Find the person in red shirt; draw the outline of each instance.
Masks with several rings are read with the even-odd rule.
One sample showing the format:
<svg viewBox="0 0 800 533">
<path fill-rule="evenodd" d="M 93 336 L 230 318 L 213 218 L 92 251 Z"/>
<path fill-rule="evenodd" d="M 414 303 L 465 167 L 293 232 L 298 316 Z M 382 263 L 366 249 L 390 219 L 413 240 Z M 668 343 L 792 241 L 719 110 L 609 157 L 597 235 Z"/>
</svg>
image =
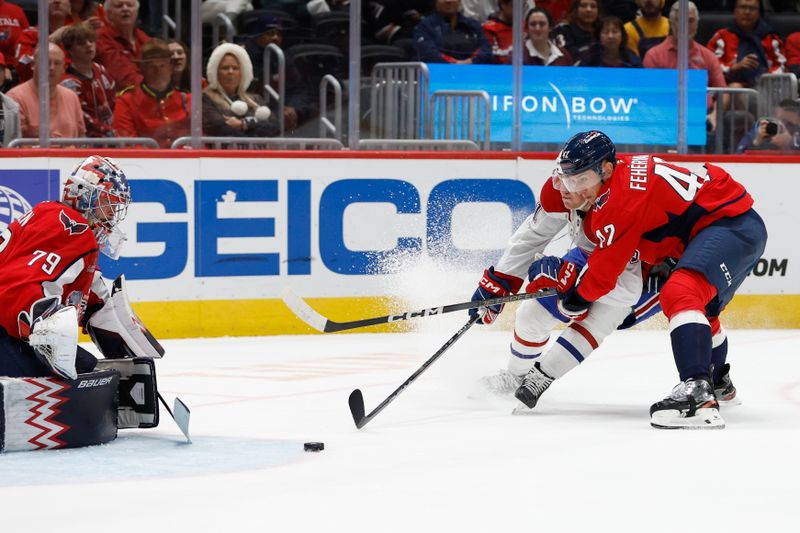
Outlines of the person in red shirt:
<svg viewBox="0 0 800 533">
<path fill-rule="evenodd" d="M 96 50 L 95 44 L 96 34 L 93 28 L 87 23 L 81 23 L 70 27 L 63 33 L 62 42 L 64 48 L 71 57 L 71 61 L 60 84 L 76 93 L 80 101 L 88 137 L 111 137 L 115 135 L 112 123 L 112 118 L 115 99 L 115 86 L 103 66 L 93 61 Z"/>
<path fill-rule="evenodd" d="M 513 45 L 513 5 L 512 0 L 498 0 L 498 11 L 490 16 L 488 20 L 481 25 L 491 46 L 495 61 L 500 64 L 511 64 L 511 53 Z"/>
<path fill-rule="evenodd" d="M 0 0 L 0 52 L 6 57 L 10 59 L 15 57 L 16 44 L 23 30 L 29 27 L 29 22 L 22 8 L 15 4 L 4 0 Z"/>
<path fill-rule="evenodd" d="M 38 26 L 26 28 L 21 34 L 14 51 L 15 67 L 20 83 L 30 80 L 33 74 L 34 52 L 38 46 L 39 33 Z M 68 27 L 67 21 L 70 11 L 70 0 L 48 0 L 48 21 L 50 33 L 48 39 L 51 43 L 60 44 L 62 32 Z"/>
<path fill-rule="evenodd" d="M 12 377 L 41 377 L 53 374 L 74 380 L 78 373 L 92 372 L 98 360 L 93 355 L 77 345 L 78 327 L 85 324 L 84 310 L 104 300 L 108 293 L 97 269 L 98 252 L 117 259 L 120 245 L 124 238 L 117 225 L 124 219 L 131 199 L 129 186 L 124 173 L 112 160 L 99 156 L 90 156 L 77 166 L 67 179 L 60 202 L 44 201 L 10 224 L 0 235 L 0 375 Z"/>
<path fill-rule="evenodd" d="M 706 163 L 704 174 L 698 174 L 650 155 L 617 156 L 613 141 L 600 131 L 578 133 L 567 142 L 558 157 L 553 186 L 578 194 L 593 205 L 584 223 L 598 245 L 581 271 L 566 263 L 562 268 L 556 284 L 559 294 L 559 311 L 578 322 L 585 317 L 592 304 L 613 289 L 620 274 L 632 260 L 653 266 L 666 258 L 677 258 L 677 264 L 661 290 L 660 303 L 669 322 L 673 353 L 681 381 L 665 399 L 651 406 L 651 425 L 660 428 L 722 428 L 725 424 L 719 413 L 719 400 L 734 400 L 736 392 L 730 380 L 726 337 L 718 317 L 764 252 L 768 233 L 762 219 L 752 208 L 753 200 L 745 188 L 720 167 Z M 522 401 L 535 399 L 539 377 L 528 374 L 516 395 Z"/>
<path fill-rule="evenodd" d="M 796 32 L 789 35 L 786 40 L 786 49 L 787 69 L 800 78 L 800 32 Z"/>
<path fill-rule="evenodd" d="M 168 148 L 176 138 L 189 135 L 191 114 L 191 95 L 175 89 L 172 83 L 172 71 L 171 52 L 166 42 L 159 39 L 152 39 L 143 46 L 141 61 L 144 80 L 135 87 L 126 89 L 117 98 L 113 118 L 113 125 L 119 137 L 147 137 L 155 139 L 162 148 Z"/>
<path fill-rule="evenodd" d="M 107 25 L 98 31 L 96 44 L 97 50 L 97 62 L 102 63 L 119 90 L 138 84 L 142 79 L 142 74 L 136 61 L 140 58 L 143 46 L 149 39 L 149 36 L 137 27 L 139 4 L 137 0 L 108 0 L 105 4 L 105 9 Z"/>
</svg>

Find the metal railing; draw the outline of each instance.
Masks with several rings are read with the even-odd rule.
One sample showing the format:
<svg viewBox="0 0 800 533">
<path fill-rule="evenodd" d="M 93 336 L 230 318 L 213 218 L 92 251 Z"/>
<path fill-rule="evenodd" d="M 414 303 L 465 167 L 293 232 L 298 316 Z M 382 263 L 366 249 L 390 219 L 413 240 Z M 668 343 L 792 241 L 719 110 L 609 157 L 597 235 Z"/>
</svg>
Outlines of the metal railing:
<svg viewBox="0 0 800 533">
<path fill-rule="evenodd" d="M 482 146 L 483 150 L 488 150 L 490 145 L 491 112 L 489 94 L 485 91 L 468 91 L 440 90 L 433 94 L 430 101 L 429 130 L 433 139 L 450 140 L 468 140 Z"/>
<path fill-rule="evenodd" d="M 182 40 L 181 14 L 182 12 L 182 0 L 162 0 L 162 25 L 161 30 L 163 39 L 166 40 L 169 38 L 169 31 L 172 30 L 175 39 Z M 174 11 L 172 15 L 169 12 L 169 5 L 172 4 Z"/>
<path fill-rule="evenodd" d="M 286 85 L 285 83 L 286 61 L 284 51 L 274 43 L 269 43 L 264 49 L 262 68 L 262 73 L 263 95 L 267 106 L 270 102 L 270 98 L 274 98 L 278 104 L 279 130 L 281 138 L 285 133 L 285 122 L 284 118 Z M 272 87 L 271 83 L 272 75 L 271 60 L 273 53 L 277 59 L 278 77 L 278 87 L 277 91 Z"/>
<path fill-rule="evenodd" d="M 100 137 L 98 138 L 50 138 L 50 144 L 54 146 L 71 147 L 117 147 L 115 148 L 126 147 L 159 148 L 158 142 L 154 138 L 140 137 L 132 137 L 128 138 L 118 137 Z M 17 138 L 8 143 L 8 148 L 33 147 L 38 147 L 41 139 L 37 138 Z"/>
<path fill-rule="evenodd" d="M 213 145 L 210 147 L 218 149 L 225 147 L 236 149 L 254 149 L 287 150 L 295 149 L 302 150 L 316 149 L 323 150 L 341 150 L 345 147 L 341 142 L 335 139 L 304 138 L 254 137 L 234 137 L 204 136 L 200 138 L 201 144 Z M 172 143 L 171 148 L 185 148 L 191 145 L 192 137 L 179 137 Z"/>
<path fill-rule="evenodd" d="M 425 119 L 429 87 L 429 72 L 426 64 L 418 62 L 401 62 L 399 63 L 377 63 L 372 69 L 370 91 L 370 137 L 390 139 L 418 139 L 427 137 L 425 130 L 427 123 Z"/>
<path fill-rule="evenodd" d="M 361 139 L 358 144 L 358 149 L 375 150 L 437 150 L 460 151 L 479 151 L 480 147 L 475 142 L 468 140 L 443 140 L 421 139 Z"/>
<path fill-rule="evenodd" d="M 342 85 L 333 75 L 327 74 L 320 80 L 320 94 L 319 98 L 320 110 L 320 138 L 327 138 L 330 133 L 334 139 L 341 140 L 342 130 Z M 332 87 L 334 94 L 334 118 L 332 122 L 328 117 L 328 106 L 327 99 L 329 86 Z"/>
<path fill-rule="evenodd" d="M 225 28 L 225 39 L 227 43 L 232 43 L 236 34 L 236 30 L 230 18 L 224 13 L 218 13 L 211 22 L 212 40 L 213 46 L 217 46 L 220 42 L 220 28 L 221 26 Z"/>
<path fill-rule="evenodd" d="M 773 74 L 764 74 L 759 77 L 755 87 L 759 94 L 758 109 L 759 117 L 772 116 L 775 109 L 782 100 L 787 99 L 796 99 L 798 94 L 798 81 L 794 73 L 775 73 Z"/>
<path fill-rule="evenodd" d="M 755 89 L 743 88 L 723 88 L 709 87 L 707 91 L 716 97 L 716 129 L 714 133 L 714 153 L 721 154 L 726 152 L 731 153 L 735 151 L 738 140 L 736 135 L 740 136 L 752 126 L 752 122 L 756 119 L 755 115 L 757 111 L 758 93 Z"/>
</svg>

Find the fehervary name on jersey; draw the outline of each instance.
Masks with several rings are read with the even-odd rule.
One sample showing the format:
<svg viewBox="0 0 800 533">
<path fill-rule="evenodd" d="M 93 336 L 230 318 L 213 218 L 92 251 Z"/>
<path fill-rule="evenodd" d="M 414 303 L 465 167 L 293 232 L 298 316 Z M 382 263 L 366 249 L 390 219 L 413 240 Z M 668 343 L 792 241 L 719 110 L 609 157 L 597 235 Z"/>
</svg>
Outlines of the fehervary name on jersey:
<svg viewBox="0 0 800 533">
<path fill-rule="evenodd" d="M 634 156 L 631 158 L 629 178 L 630 178 L 630 189 L 645 191 L 648 174 L 649 155 L 642 155 L 640 156 Z"/>
</svg>

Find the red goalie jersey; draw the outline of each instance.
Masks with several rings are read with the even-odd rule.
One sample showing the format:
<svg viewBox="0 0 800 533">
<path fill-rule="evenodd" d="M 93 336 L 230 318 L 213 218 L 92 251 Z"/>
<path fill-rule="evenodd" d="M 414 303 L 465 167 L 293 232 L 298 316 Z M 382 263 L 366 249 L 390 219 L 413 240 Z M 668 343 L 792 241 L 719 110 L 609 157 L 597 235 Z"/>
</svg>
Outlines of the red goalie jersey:
<svg viewBox="0 0 800 533">
<path fill-rule="evenodd" d="M 78 212 L 62 203 L 54 202 L 43 202 L 11 224 L 0 236 L 0 324 L 11 336 L 21 337 L 18 322 L 19 312 L 29 311 L 35 301 L 46 296 L 59 295 L 63 304 L 77 305 L 80 313 L 85 307 L 90 291 L 98 258 L 98 244 L 85 218 Z"/>
<path fill-rule="evenodd" d="M 667 257 L 680 258 L 689 242 L 699 231 L 721 218 L 738 216 L 752 207 L 753 199 L 742 185 L 734 180 L 726 171 L 714 165 L 706 164 L 707 175 L 697 175 L 686 169 L 648 155 L 620 156 L 611 179 L 603 183 L 588 221 L 588 231 L 599 244 L 588 260 L 588 269 L 579 284 L 578 292 L 586 301 L 594 301 L 610 291 L 628 262 L 635 258 L 653 266 Z"/>
</svg>

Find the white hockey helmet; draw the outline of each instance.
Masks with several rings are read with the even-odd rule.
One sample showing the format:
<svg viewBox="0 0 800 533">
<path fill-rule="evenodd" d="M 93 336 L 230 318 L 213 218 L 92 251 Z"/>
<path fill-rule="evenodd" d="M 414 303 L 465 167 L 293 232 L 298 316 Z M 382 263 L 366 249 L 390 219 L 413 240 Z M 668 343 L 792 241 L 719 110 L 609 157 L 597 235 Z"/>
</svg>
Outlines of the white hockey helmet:
<svg viewBox="0 0 800 533">
<path fill-rule="evenodd" d="M 125 218 L 131 199 L 130 188 L 125 174 L 111 158 L 94 155 L 85 159 L 73 169 L 65 184 L 62 201 L 81 213 L 89 223 L 103 253 L 115 259 L 119 256 L 119 247 L 126 238 L 116 226 Z"/>
</svg>

